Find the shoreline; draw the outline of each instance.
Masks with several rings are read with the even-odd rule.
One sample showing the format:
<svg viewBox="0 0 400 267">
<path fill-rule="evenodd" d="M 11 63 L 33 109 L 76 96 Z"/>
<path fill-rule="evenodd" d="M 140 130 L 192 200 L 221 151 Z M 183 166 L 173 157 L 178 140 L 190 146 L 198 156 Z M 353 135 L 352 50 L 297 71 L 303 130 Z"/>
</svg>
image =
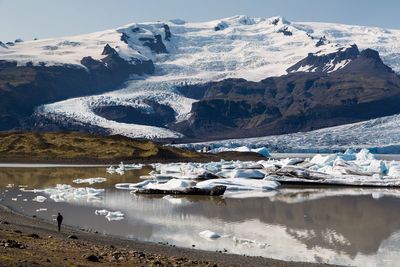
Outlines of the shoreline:
<svg viewBox="0 0 400 267">
<path fill-rule="evenodd" d="M 36 263 L 40 266 L 68 266 L 75 264 L 82 266 L 90 266 L 102 264 L 108 266 L 112 265 L 127 266 L 163 266 L 167 265 L 178 266 L 275 266 L 279 267 L 310 266 L 332 266 L 327 264 L 300 262 L 292 262 L 260 257 L 246 256 L 177 247 L 166 244 L 160 244 L 136 240 L 132 240 L 119 237 L 84 231 L 70 226 L 63 226 L 61 233 L 56 232 L 56 225 L 42 219 L 30 217 L 20 213 L 0 204 L 0 266 L 18 266 L 22 265 L 29 266 Z M 1 246 L 1 242 L 9 239 L 19 242 L 27 248 L 21 249 Z M 94 254 L 100 262 L 92 262 L 86 258 Z M 77 239 L 67 238 L 75 234 Z"/>
</svg>

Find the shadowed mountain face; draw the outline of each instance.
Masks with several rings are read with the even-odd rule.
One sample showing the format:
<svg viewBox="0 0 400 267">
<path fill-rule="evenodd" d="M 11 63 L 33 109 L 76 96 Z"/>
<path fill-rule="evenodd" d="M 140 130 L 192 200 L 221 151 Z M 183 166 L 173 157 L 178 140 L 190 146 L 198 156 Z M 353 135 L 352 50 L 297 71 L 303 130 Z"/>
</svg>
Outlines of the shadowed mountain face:
<svg viewBox="0 0 400 267">
<path fill-rule="evenodd" d="M 310 55 L 305 59 L 287 70 L 293 72 L 283 76 L 268 78 L 259 82 L 252 82 L 241 79 L 230 79 L 205 84 L 184 86 L 179 90 L 187 96 L 200 100 L 192 105 L 191 116 L 187 121 L 174 125 L 174 129 L 193 139 L 200 140 L 205 136 L 209 139 L 246 137 L 288 133 L 293 132 L 310 130 L 347 123 L 355 122 L 393 114 L 400 112 L 400 78 L 388 67 L 383 63 L 376 51 L 369 49 L 359 52 L 355 45 L 345 50 L 340 50 L 332 54 L 324 55 Z M 308 69 L 319 70 L 311 72 L 301 72 L 305 65 Z"/>
<path fill-rule="evenodd" d="M 19 66 L 16 62 L 0 60 L 0 130 L 4 130 L 25 127 L 27 118 L 33 113 L 35 107 L 44 104 L 62 100 L 69 98 L 94 94 L 114 89 L 119 86 L 132 74 L 150 74 L 154 72 L 154 66 L 152 60 L 142 61 L 133 59 L 129 62 L 121 58 L 115 50 L 108 45 L 106 45 L 103 52 L 104 57 L 100 60 L 96 60 L 91 57 L 86 57 L 82 58 L 81 63 L 84 67 L 73 65 L 47 66 L 43 64 L 39 66 L 28 64 L 24 66 Z"/>
</svg>

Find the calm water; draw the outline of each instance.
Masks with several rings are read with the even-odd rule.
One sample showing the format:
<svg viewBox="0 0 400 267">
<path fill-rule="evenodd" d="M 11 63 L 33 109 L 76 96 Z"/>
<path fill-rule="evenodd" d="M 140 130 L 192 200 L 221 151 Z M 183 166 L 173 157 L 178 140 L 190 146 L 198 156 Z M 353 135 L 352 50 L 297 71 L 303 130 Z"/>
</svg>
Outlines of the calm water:
<svg viewBox="0 0 400 267">
<path fill-rule="evenodd" d="M 78 168 L 0 168 L 0 193 L 1 203 L 26 214 L 39 216 L 51 221 L 59 210 L 64 216 L 66 224 L 82 228 L 96 230 L 102 233 L 155 242 L 166 242 L 184 247 L 193 247 L 214 251 L 226 249 L 231 253 L 262 256 L 288 260 L 336 263 L 336 264 L 366 266 L 396 266 L 400 261 L 400 190 L 392 189 L 328 188 L 315 187 L 311 188 L 287 187 L 252 198 L 188 197 L 165 199 L 161 196 L 141 196 L 133 195 L 126 191 L 114 189 L 114 184 L 122 182 L 137 182 L 140 176 L 148 173 L 149 169 L 127 172 L 124 176 L 106 174 L 104 167 Z M 20 186 L 40 189 L 52 187 L 59 183 L 72 184 L 73 178 L 106 177 L 107 182 L 90 186 L 107 189 L 101 198 L 93 199 L 78 199 L 69 203 L 56 203 L 49 199 L 42 203 L 31 201 L 36 195 L 47 195 L 20 191 Z M 121 210 L 125 215 L 125 220 L 108 222 L 104 216 L 94 215 L 96 209 Z M 211 230 L 225 236 L 217 240 L 207 240 L 199 236 L 200 231 Z M 47 211 L 36 211 L 41 208 L 47 208 Z M 77 187 L 88 185 L 73 185 Z M 11 188 L 8 184 L 15 184 Z"/>
</svg>

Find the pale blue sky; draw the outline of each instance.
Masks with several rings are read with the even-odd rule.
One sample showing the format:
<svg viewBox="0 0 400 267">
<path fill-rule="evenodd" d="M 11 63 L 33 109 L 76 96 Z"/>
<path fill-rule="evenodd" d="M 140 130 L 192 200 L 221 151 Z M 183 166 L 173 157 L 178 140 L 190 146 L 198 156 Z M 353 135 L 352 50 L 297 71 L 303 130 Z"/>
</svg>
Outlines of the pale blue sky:
<svg viewBox="0 0 400 267">
<path fill-rule="evenodd" d="M 235 0 L 0 0 L 0 40 L 5 41 L 13 40 L 19 37 L 28 40 L 35 37 L 40 38 L 60 36 L 85 33 L 117 27 L 132 22 L 164 20 L 179 18 L 189 21 L 204 21 L 242 14 L 257 17 L 266 17 L 281 15 L 292 21 L 317 21 L 376 26 L 391 28 L 400 28 L 399 14 L 400 10 L 400 1 L 396 0 L 291 0 L 247 0 L 243 1 Z"/>
</svg>

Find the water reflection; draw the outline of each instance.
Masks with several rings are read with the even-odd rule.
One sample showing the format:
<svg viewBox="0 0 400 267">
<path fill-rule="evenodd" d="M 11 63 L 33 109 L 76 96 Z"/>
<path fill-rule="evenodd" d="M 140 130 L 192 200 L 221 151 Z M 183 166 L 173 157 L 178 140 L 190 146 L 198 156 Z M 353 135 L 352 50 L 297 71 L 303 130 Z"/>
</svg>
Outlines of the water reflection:
<svg viewBox="0 0 400 267">
<path fill-rule="evenodd" d="M 231 253 L 257 255 L 288 260 L 313 261 L 368 266 L 394 266 L 400 259 L 400 215 L 396 211 L 400 203 L 400 193 L 398 189 L 362 188 L 317 188 L 284 187 L 274 193 L 262 194 L 252 198 L 218 197 L 170 197 L 141 195 L 132 195 L 126 191 L 113 189 L 114 183 L 138 181 L 138 176 L 149 170 L 128 172 L 125 176 L 113 176 L 106 174 L 104 168 L 77 169 L 1 170 L 0 179 L 1 186 L 0 192 L 5 204 L 29 214 L 35 214 L 48 220 L 59 211 L 63 213 L 67 224 L 95 230 L 105 233 L 150 241 L 161 241 L 189 247 L 194 243 L 199 249 L 218 250 L 226 249 Z M 51 202 L 38 203 L 30 201 L 37 194 L 27 192 L 21 192 L 18 187 L 4 188 L 9 183 L 24 184 L 37 188 L 49 187 L 59 183 L 71 184 L 72 179 L 79 178 L 98 177 L 108 177 L 107 183 L 95 185 L 107 189 L 99 201 L 93 203 L 78 199 L 73 203 Z M 104 217 L 95 215 L 95 209 L 119 210 L 125 213 L 125 219 L 121 221 L 108 222 Z M 199 236 L 200 232 L 208 229 L 220 233 L 223 237 L 215 241 L 206 240 Z M 35 212 L 41 208 L 47 208 L 47 211 Z"/>
</svg>

